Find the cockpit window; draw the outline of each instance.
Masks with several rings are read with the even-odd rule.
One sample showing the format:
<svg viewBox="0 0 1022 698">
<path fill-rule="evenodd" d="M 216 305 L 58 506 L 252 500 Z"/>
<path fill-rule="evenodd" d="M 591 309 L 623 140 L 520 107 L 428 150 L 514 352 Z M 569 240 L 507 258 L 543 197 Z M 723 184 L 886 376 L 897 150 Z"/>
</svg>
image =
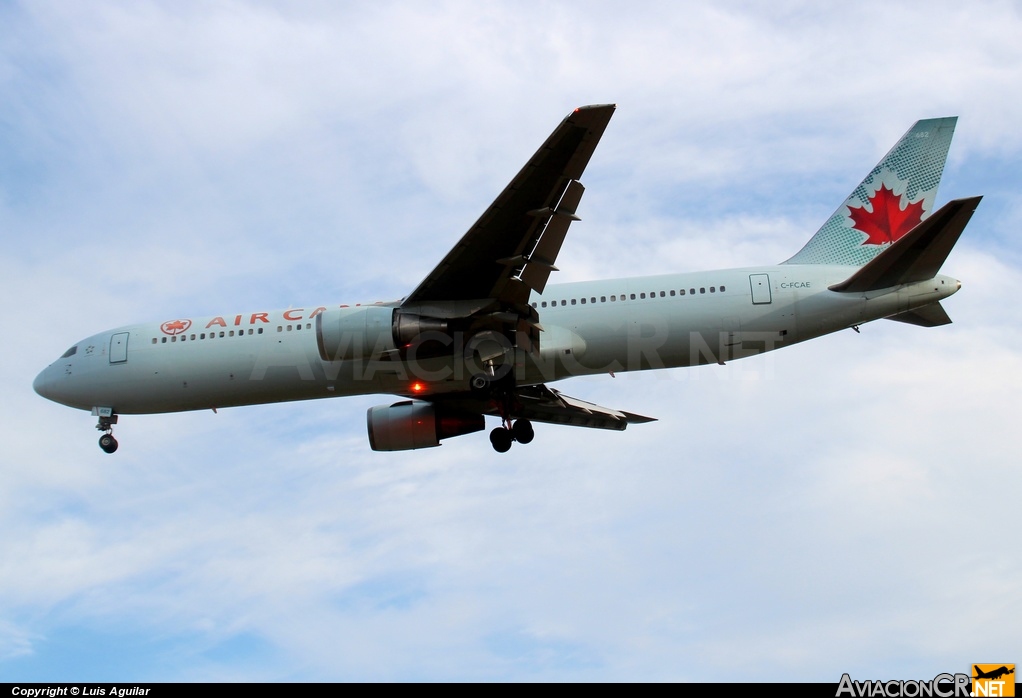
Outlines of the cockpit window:
<svg viewBox="0 0 1022 698">
<path fill-rule="evenodd" d="M 68 349 L 60 358 L 68 358 L 76 354 L 77 348 L 77 344 Z"/>
</svg>

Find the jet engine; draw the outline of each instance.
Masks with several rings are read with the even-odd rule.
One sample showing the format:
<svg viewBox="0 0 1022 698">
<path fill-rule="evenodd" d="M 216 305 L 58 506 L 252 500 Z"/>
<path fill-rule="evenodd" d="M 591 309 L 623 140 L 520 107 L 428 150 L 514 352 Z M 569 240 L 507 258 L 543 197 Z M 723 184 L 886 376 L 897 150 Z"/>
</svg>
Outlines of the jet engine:
<svg viewBox="0 0 1022 698">
<path fill-rule="evenodd" d="M 372 407 L 367 412 L 368 435 L 371 448 L 376 451 L 394 451 L 418 449 L 439 446 L 441 440 L 482 430 L 485 424 L 483 415 L 451 411 L 428 402 L 416 401 L 403 401 L 388 406 L 384 405 Z"/>
<path fill-rule="evenodd" d="M 448 329 L 446 320 L 425 317 L 405 312 L 389 306 L 367 306 L 352 308 L 333 308 L 316 316 L 317 339 L 320 356 L 326 361 L 339 361 L 359 359 L 385 359 L 393 352 L 402 352 L 412 345 L 422 341 L 446 336 Z"/>
</svg>

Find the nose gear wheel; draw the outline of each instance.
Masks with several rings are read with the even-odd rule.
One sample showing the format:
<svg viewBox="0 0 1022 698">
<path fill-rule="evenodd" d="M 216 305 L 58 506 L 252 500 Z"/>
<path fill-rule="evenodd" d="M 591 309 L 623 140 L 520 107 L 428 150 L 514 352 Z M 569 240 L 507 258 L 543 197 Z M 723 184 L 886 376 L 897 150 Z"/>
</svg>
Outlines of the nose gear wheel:
<svg viewBox="0 0 1022 698">
<path fill-rule="evenodd" d="M 96 428 L 101 431 L 105 432 L 99 439 L 99 446 L 105 453 L 112 454 L 118 449 L 118 443 L 112 434 L 113 426 L 118 420 L 117 414 L 112 414 L 108 416 L 100 416 Z"/>
<path fill-rule="evenodd" d="M 99 439 L 99 445 L 102 450 L 108 454 L 113 453 L 118 449 L 118 442 L 110 433 L 102 435 Z"/>
</svg>

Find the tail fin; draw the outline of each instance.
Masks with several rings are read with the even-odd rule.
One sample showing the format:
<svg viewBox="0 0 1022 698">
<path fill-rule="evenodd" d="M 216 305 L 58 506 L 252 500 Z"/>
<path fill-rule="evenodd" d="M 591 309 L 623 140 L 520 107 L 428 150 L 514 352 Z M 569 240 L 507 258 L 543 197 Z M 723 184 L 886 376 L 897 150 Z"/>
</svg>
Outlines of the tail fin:
<svg viewBox="0 0 1022 698">
<path fill-rule="evenodd" d="M 867 176 L 804 247 L 784 264 L 828 264 L 858 266 L 864 265 L 926 218 L 932 209 L 958 117 L 918 120 Z"/>
</svg>

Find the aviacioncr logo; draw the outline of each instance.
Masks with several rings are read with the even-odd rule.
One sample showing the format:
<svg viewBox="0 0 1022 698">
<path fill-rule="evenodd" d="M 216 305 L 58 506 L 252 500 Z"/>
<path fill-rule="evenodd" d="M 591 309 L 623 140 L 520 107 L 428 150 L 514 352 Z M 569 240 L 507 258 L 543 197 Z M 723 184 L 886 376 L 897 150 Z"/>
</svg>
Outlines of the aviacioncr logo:
<svg viewBox="0 0 1022 698">
<path fill-rule="evenodd" d="M 191 326 L 192 322 L 188 319 L 178 319 L 162 323 L 161 328 L 162 332 L 168 335 L 176 335 L 186 332 Z"/>
</svg>

